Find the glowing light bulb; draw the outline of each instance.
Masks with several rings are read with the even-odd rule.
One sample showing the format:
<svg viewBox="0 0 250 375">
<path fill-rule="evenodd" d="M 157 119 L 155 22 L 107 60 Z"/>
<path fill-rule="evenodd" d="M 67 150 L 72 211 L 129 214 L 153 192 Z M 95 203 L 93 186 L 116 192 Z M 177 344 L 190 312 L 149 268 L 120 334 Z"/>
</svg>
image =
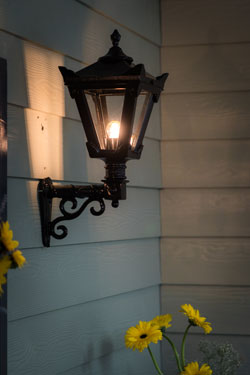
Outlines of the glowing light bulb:
<svg viewBox="0 0 250 375">
<path fill-rule="evenodd" d="M 108 137 L 108 138 L 113 139 L 117 139 L 119 138 L 120 126 L 120 122 L 118 121 L 112 121 L 108 123 L 106 130 Z"/>
</svg>

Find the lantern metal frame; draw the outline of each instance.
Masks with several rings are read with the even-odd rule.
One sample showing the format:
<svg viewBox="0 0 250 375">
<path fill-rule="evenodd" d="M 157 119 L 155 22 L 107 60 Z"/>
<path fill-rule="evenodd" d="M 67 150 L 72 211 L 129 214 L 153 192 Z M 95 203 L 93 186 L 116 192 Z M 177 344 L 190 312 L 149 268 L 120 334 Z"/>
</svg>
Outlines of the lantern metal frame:
<svg viewBox="0 0 250 375">
<path fill-rule="evenodd" d="M 57 239 L 62 239 L 66 237 L 68 232 L 66 226 L 59 224 L 66 220 L 72 220 L 79 216 L 89 204 L 95 201 L 99 203 L 101 209 L 97 210 L 91 207 L 90 212 L 97 217 L 105 212 L 105 206 L 104 199 L 112 201 L 112 207 L 119 207 L 119 200 L 126 200 L 126 185 L 127 181 L 125 173 L 127 160 L 140 159 L 143 147 L 142 143 L 153 107 L 158 100 L 168 75 L 167 73 L 155 78 L 146 72 L 143 64 L 136 65 L 132 64 L 133 59 L 125 54 L 119 46 L 120 34 L 116 29 L 111 36 L 113 45 L 105 56 L 99 58 L 97 62 L 75 73 L 64 67 L 59 68 L 71 96 L 76 102 L 87 140 L 86 144 L 90 158 L 99 158 L 105 162 L 106 174 L 102 184 L 80 186 L 53 184 L 51 178 L 41 179 L 38 185 L 38 196 L 41 220 L 43 245 L 49 248 L 51 236 Z M 113 96 L 124 94 L 124 100 L 121 117 L 120 133 L 116 149 L 106 149 L 101 145 L 86 97 L 86 93 L 95 96 L 96 110 L 99 119 L 105 121 L 106 106 L 105 95 Z M 136 109 L 137 99 L 140 94 L 148 94 L 148 99 L 143 118 L 140 118 L 139 132 L 134 147 L 130 144 Z M 54 198 L 61 199 L 59 206 L 62 215 L 52 220 L 52 203 Z M 78 198 L 85 199 L 78 209 Z M 70 211 L 65 208 L 68 202 L 72 203 Z"/>
</svg>

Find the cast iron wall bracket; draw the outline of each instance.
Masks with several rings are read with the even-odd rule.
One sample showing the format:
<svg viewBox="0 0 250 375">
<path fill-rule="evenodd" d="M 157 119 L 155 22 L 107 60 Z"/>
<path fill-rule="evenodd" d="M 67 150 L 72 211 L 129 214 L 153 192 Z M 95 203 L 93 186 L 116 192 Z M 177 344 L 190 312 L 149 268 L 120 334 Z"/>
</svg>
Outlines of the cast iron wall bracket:
<svg viewBox="0 0 250 375">
<path fill-rule="evenodd" d="M 98 216 L 103 214 L 105 210 L 105 206 L 104 199 L 112 201 L 112 206 L 116 208 L 119 206 L 119 200 L 126 199 L 126 181 L 124 178 L 115 180 L 103 180 L 105 184 L 85 185 L 65 185 L 53 184 L 51 179 L 49 178 L 41 179 L 38 185 L 38 197 L 41 221 L 42 233 L 42 239 L 44 247 L 50 247 L 50 238 L 51 236 L 57 239 L 62 239 L 66 237 L 68 233 L 68 228 L 64 225 L 57 225 L 61 222 L 77 218 L 91 202 L 98 202 L 100 206 L 100 210 L 97 210 L 93 207 L 90 208 L 91 215 Z M 54 198 L 60 198 L 59 209 L 62 215 L 52 220 L 52 204 Z M 68 210 L 65 206 L 71 202 L 71 206 Z M 77 198 L 85 200 L 79 205 L 79 201 Z"/>
</svg>

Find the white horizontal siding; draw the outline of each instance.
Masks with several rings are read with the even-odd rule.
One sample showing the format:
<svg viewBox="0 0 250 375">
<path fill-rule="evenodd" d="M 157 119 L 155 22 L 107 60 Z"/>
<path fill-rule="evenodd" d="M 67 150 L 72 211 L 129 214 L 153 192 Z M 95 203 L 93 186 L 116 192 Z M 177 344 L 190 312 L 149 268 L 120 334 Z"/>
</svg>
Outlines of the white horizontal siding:
<svg viewBox="0 0 250 375">
<path fill-rule="evenodd" d="M 250 43 L 245 44 L 206 45 L 196 46 L 189 46 L 169 48 L 164 46 L 162 49 L 162 70 L 170 73 L 168 81 L 167 92 L 172 93 L 197 92 L 212 92 L 246 90 L 250 90 L 250 70 L 248 61 L 250 52 Z"/>
<path fill-rule="evenodd" d="M 250 140 L 212 140 L 207 141 L 166 142 L 162 142 L 162 156 L 164 160 L 163 177 L 163 187 L 200 187 L 204 188 L 209 187 L 250 187 Z"/>
<path fill-rule="evenodd" d="M 162 39 L 163 45 L 173 45 L 200 44 L 240 42 L 250 42 L 249 20 L 250 14 L 250 4 L 248 0 L 198 0 L 162 0 Z"/>
<path fill-rule="evenodd" d="M 239 285 L 250 286 L 250 275 L 249 271 L 250 265 L 250 238 L 197 238 L 162 238 L 161 245 L 162 282 L 165 284 L 180 284 L 184 285 L 188 284 L 199 285 Z"/>
<path fill-rule="evenodd" d="M 250 110 L 249 106 L 250 96 L 250 92 L 225 92 L 221 93 L 186 93 L 162 95 L 161 101 L 162 117 L 162 121 L 164 125 L 162 128 L 162 137 L 164 140 L 209 139 L 235 139 L 250 138 L 250 129 L 249 125 L 250 119 Z"/>
<path fill-rule="evenodd" d="M 249 228 L 250 213 L 249 198 L 249 104 L 250 82 L 249 78 L 250 32 L 249 24 L 250 4 L 248 0 L 211 1 L 181 0 L 162 0 L 162 70 L 170 72 L 166 94 L 162 95 L 162 169 L 164 189 L 161 196 L 162 229 L 161 252 L 162 292 L 162 313 L 174 312 L 173 324 L 170 335 L 180 346 L 183 332 L 187 323 L 183 315 L 178 312 L 182 303 L 192 303 L 213 325 L 212 335 L 205 337 L 216 342 L 224 341 L 231 342 L 239 352 L 243 364 L 237 373 L 241 375 L 249 374 L 249 350 L 250 342 L 247 324 L 250 311 L 249 288 L 250 235 Z M 198 329 L 193 328 L 187 340 L 187 356 L 190 362 L 199 359 L 197 344 L 203 338 Z M 163 368 L 170 375 L 176 375 L 176 364 L 168 346 L 164 345 L 162 350 Z"/>
<path fill-rule="evenodd" d="M 165 285 L 161 287 L 161 292 L 162 312 L 173 314 L 174 320 L 172 325 L 169 331 L 183 333 L 188 323 L 187 317 L 179 311 L 182 304 L 189 303 L 200 311 L 200 315 L 206 317 L 208 322 L 212 323 L 213 333 L 220 334 L 231 334 L 250 335 L 250 327 L 246 324 L 250 313 L 250 287 L 224 286 L 197 286 L 193 285 L 187 286 L 179 286 Z M 204 333 L 203 329 L 199 327 L 194 327 L 191 332 Z"/>
<path fill-rule="evenodd" d="M 168 207 L 162 211 L 162 236 L 183 236 L 188 237 L 211 236 L 234 237 L 250 236 L 250 229 L 249 225 L 250 215 L 250 189 L 205 189 L 166 189 L 162 191 L 161 200 L 162 207 Z"/>
</svg>

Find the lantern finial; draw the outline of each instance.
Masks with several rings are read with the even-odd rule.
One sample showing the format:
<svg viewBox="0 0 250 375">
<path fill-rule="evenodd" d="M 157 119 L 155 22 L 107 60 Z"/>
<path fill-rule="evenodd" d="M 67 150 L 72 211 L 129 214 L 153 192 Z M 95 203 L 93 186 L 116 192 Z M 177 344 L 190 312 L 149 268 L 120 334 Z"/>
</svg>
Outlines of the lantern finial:
<svg viewBox="0 0 250 375">
<path fill-rule="evenodd" d="M 110 64 L 121 62 L 125 62 L 129 64 L 129 65 L 132 63 L 133 59 L 125 54 L 119 46 L 119 41 L 120 43 L 121 36 L 118 30 L 116 28 L 111 35 L 111 40 L 113 45 L 105 56 L 99 58 L 98 61 L 102 62 L 103 63 L 112 63 Z M 126 68 L 128 68 L 127 65 Z"/>
<path fill-rule="evenodd" d="M 116 47 L 117 47 L 120 41 L 121 37 L 121 36 L 117 29 L 116 28 L 112 34 L 111 33 L 111 38 L 113 46 Z"/>
</svg>

